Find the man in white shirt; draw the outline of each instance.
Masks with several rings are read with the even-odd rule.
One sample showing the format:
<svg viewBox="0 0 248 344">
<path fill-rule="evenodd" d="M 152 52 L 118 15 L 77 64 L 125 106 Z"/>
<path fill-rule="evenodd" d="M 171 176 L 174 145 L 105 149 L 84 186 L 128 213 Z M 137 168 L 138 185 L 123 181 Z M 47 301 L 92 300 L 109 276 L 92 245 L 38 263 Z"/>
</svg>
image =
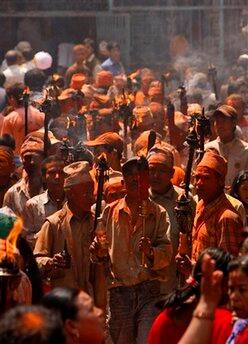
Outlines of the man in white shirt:
<svg viewBox="0 0 248 344">
<path fill-rule="evenodd" d="M 3 87 L 7 88 L 15 84 L 16 83 L 23 83 L 25 71 L 24 69 L 20 67 L 19 63 L 21 58 L 19 52 L 14 50 L 10 50 L 6 53 L 5 57 L 8 67 L 4 70 L 3 74 L 5 75 L 6 80 Z"/>
</svg>

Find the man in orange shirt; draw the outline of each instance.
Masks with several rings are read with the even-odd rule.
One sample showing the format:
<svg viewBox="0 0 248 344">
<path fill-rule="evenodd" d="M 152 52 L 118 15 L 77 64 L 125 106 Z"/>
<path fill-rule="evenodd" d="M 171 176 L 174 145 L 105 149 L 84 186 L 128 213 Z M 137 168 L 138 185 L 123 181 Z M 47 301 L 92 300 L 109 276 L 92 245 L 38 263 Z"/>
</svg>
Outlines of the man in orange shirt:
<svg viewBox="0 0 248 344">
<path fill-rule="evenodd" d="M 219 247 L 234 255 L 238 255 L 241 243 L 242 243 L 242 235 L 243 225 L 240 217 L 227 198 L 224 192 L 225 180 L 225 176 L 227 172 L 227 163 L 225 159 L 219 155 L 212 152 L 213 151 L 207 151 L 196 169 L 195 180 L 196 191 L 200 200 L 197 205 L 192 235 L 192 258 L 195 262 L 200 254 L 206 247 Z"/>
<path fill-rule="evenodd" d="M 3 122 L 1 135 L 6 134 L 12 135 L 15 140 L 16 147 L 15 150 L 15 155 L 20 155 L 20 149 L 25 137 L 25 110 L 23 104 L 23 93 L 25 88 L 23 84 L 16 84 L 11 87 L 7 89 L 8 102 L 15 110 L 11 112 L 4 118 Z M 43 127 L 44 119 L 44 114 L 37 109 L 30 105 L 28 108 L 28 133 L 35 131 Z"/>
</svg>

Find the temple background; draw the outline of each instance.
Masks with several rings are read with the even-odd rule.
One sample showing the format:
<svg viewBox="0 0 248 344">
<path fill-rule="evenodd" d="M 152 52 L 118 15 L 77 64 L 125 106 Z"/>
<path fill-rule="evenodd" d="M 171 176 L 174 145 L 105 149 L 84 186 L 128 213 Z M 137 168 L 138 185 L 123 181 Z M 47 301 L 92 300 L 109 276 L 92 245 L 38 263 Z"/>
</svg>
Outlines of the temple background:
<svg viewBox="0 0 248 344">
<path fill-rule="evenodd" d="M 97 43 L 103 39 L 118 41 L 121 46 L 123 59 L 127 69 L 134 69 L 137 65 L 148 66 L 154 66 L 158 69 L 164 68 L 171 60 L 170 45 L 174 37 L 179 35 L 185 37 L 189 44 L 189 50 L 208 56 L 209 61 L 221 65 L 232 63 L 240 53 L 247 51 L 248 47 L 248 35 L 241 32 L 248 23 L 248 0 L 242 0 L 108 0 L 22 0 L 0 0 L 0 35 L 1 39 L 0 52 L 0 58 L 20 40 L 29 40 L 36 50 L 48 50 L 56 57 L 58 44 L 62 42 L 70 42 L 79 43 L 84 37 L 92 37 Z"/>
</svg>

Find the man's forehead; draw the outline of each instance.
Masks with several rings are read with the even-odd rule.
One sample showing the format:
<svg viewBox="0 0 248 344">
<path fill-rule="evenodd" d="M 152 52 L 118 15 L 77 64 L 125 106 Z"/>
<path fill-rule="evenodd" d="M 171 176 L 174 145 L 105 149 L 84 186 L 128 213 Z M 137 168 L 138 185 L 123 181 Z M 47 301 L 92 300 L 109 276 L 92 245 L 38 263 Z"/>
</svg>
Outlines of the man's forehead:
<svg viewBox="0 0 248 344">
<path fill-rule="evenodd" d="M 35 151 L 28 151 L 24 153 L 23 156 L 24 157 L 33 157 L 31 156 L 41 157 L 42 156 L 41 152 Z"/>
<path fill-rule="evenodd" d="M 63 169 L 65 165 L 63 161 L 50 161 L 52 162 L 48 162 L 46 165 L 47 169 L 54 169 L 56 168 Z"/>
<path fill-rule="evenodd" d="M 214 174 L 214 171 L 208 168 L 209 167 L 200 166 L 198 167 L 197 167 L 195 172 L 195 176 L 206 175 L 210 175 Z"/>
</svg>

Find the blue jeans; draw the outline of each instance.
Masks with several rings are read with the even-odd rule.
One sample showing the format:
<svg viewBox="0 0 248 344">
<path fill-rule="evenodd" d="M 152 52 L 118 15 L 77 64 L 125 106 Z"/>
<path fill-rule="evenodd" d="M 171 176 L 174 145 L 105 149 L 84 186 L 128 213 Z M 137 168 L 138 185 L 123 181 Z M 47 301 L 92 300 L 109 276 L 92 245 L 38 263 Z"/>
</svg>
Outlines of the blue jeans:
<svg viewBox="0 0 248 344">
<path fill-rule="evenodd" d="M 143 282 L 134 286 L 126 286 L 116 287 L 109 290 L 109 322 L 108 320 L 109 331 L 114 344 L 146 344 L 149 331 L 154 320 L 158 313 L 158 310 L 155 306 L 156 301 L 158 301 L 160 293 L 160 281 L 149 281 Z"/>
</svg>

